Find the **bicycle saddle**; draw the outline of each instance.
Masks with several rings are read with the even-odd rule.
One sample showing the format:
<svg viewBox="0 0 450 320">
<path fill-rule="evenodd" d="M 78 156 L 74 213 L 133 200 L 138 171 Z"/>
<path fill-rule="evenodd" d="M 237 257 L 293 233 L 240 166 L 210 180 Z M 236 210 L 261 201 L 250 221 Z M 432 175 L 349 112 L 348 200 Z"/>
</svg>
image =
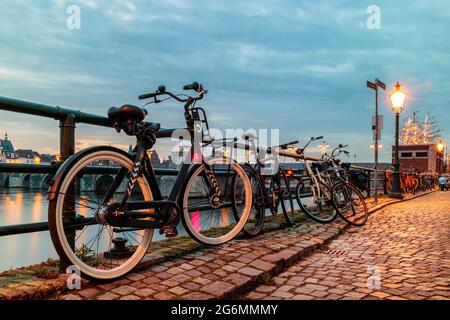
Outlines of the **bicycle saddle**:
<svg viewBox="0 0 450 320">
<path fill-rule="evenodd" d="M 251 133 L 246 133 L 242 135 L 242 138 L 247 141 L 256 140 L 257 137 L 255 137 L 257 136 Z"/>
<path fill-rule="evenodd" d="M 110 120 L 117 121 L 117 120 L 122 121 L 131 119 L 132 120 L 142 121 L 145 117 L 146 115 L 145 110 L 141 108 L 133 105 L 129 105 L 127 104 L 120 107 L 111 107 L 108 111 L 108 117 Z"/>
</svg>

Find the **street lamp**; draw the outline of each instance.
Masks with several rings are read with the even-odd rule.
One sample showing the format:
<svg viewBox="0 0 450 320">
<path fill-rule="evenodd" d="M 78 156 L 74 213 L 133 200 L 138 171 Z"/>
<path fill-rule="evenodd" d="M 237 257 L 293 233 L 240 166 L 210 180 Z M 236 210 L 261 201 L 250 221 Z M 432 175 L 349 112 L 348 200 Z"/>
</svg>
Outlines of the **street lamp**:
<svg viewBox="0 0 450 320">
<path fill-rule="evenodd" d="M 406 95 L 401 89 L 400 83 L 396 83 L 394 91 L 390 95 L 392 105 L 392 109 L 395 114 L 395 127 L 396 131 L 395 136 L 395 149 L 394 164 L 393 162 L 394 169 L 392 173 L 392 183 L 391 190 L 389 194 L 390 197 L 402 199 L 403 197 L 400 186 L 400 178 L 399 147 L 399 118 L 400 114 L 404 107 L 404 103 Z"/>
<path fill-rule="evenodd" d="M 436 148 L 438 152 L 438 170 L 436 170 L 440 173 L 442 173 L 443 169 L 443 165 L 444 153 L 445 145 L 440 139 L 436 145 Z"/>
</svg>

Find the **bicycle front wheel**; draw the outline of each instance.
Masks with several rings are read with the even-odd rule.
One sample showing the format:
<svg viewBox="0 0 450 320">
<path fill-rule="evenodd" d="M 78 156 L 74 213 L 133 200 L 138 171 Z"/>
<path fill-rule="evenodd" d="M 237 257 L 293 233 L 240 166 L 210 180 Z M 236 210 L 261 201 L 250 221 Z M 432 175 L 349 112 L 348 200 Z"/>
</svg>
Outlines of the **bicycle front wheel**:
<svg viewBox="0 0 450 320">
<path fill-rule="evenodd" d="M 300 208 L 308 217 L 317 222 L 322 223 L 331 223 L 337 216 L 337 212 L 334 207 L 330 188 L 324 183 L 320 181 L 315 182 L 311 177 L 305 177 L 300 180 L 296 187 L 296 198 Z"/>
<path fill-rule="evenodd" d="M 261 180 L 253 167 L 249 165 L 243 165 L 244 168 L 250 180 L 252 192 L 252 208 L 248 219 L 242 231 L 247 235 L 252 237 L 260 234 L 263 228 L 265 220 L 265 201 L 264 186 Z M 239 179 L 233 179 L 233 189 L 232 187 L 233 197 L 236 199 L 232 202 L 234 203 L 233 210 L 236 219 L 240 219 L 240 213 L 243 212 L 236 207 L 239 202 L 239 194 L 235 194 L 234 190 L 238 190 L 235 185 Z"/>
<path fill-rule="evenodd" d="M 228 242 L 238 235 L 244 227 L 249 217 L 252 205 L 252 190 L 249 178 L 242 166 L 235 162 L 228 159 L 220 158 L 214 158 L 207 161 L 209 169 L 208 174 L 205 164 L 194 166 L 189 175 L 183 194 L 183 211 L 182 220 L 187 233 L 198 242 L 209 245 L 219 245 Z M 217 193 L 211 180 L 212 175 L 215 179 L 220 189 L 219 201 L 217 201 Z M 237 214 L 233 211 L 237 209 Z"/>
<path fill-rule="evenodd" d="M 354 226 L 363 226 L 367 222 L 368 218 L 368 210 L 364 198 L 358 188 L 352 184 L 342 181 L 341 181 L 334 184 L 331 191 L 333 199 L 333 203 L 339 215 L 348 223 Z"/>
</svg>

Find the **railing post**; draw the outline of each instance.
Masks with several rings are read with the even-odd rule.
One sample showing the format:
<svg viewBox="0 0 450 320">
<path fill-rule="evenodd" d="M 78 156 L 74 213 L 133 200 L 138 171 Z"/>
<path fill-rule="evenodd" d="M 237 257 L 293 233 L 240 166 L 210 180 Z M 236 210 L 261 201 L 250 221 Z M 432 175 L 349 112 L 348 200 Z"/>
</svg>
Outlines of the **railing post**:
<svg viewBox="0 0 450 320">
<path fill-rule="evenodd" d="M 69 114 L 64 117 L 60 119 L 59 125 L 60 131 L 60 157 L 61 161 L 64 161 L 75 153 L 75 130 L 76 126 L 75 121 L 75 117 L 73 114 Z M 69 222 L 74 221 L 76 217 L 75 204 L 74 200 L 69 199 L 68 200 L 66 196 L 63 207 L 64 213 L 64 220 Z M 65 231 L 67 239 L 73 250 L 75 247 L 75 237 L 76 235 L 75 230 L 70 230 Z M 65 273 L 67 267 L 70 265 L 60 257 L 60 272 Z M 71 185 L 68 190 L 67 194 L 72 194 L 73 196 L 75 191 L 75 186 Z"/>
<path fill-rule="evenodd" d="M 73 114 L 69 114 L 60 120 L 59 126 L 60 128 L 60 156 L 62 161 L 64 161 L 69 157 L 74 154 L 75 148 L 75 118 Z"/>
</svg>

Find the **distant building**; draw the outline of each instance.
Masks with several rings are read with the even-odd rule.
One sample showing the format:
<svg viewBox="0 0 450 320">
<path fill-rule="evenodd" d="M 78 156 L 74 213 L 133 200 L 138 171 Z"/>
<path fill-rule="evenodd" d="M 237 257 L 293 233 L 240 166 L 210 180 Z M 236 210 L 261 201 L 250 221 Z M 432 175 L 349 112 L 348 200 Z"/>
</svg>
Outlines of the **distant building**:
<svg viewBox="0 0 450 320">
<path fill-rule="evenodd" d="M 27 150 L 19 149 L 16 151 L 19 156 L 19 162 L 23 164 L 39 164 L 41 163 L 41 159 L 39 153 L 34 151 L 30 149 Z"/>
<path fill-rule="evenodd" d="M 46 154 L 40 154 L 40 163 L 43 164 L 50 164 L 54 161 L 58 161 L 58 157 L 56 155 Z"/>
<path fill-rule="evenodd" d="M 399 160 L 401 169 L 417 169 L 421 171 L 442 172 L 444 169 L 444 156 L 436 150 L 436 144 L 427 144 L 425 145 L 399 145 Z M 392 159 L 394 159 L 395 146 L 392 146 Z"/>
<path fill-rule="evenodd" d="M 8 139 L 8 137 L 7 133 L 5 133 L 5 137 L 4 139 L 0 139 L 0 162 L 14 163 L 18 163 L 20 160 L 19 161 L 19 156 L 17 152 L 15 152 L 12 142 Z"/>
<path fill-rule="evenodd" d="M 449 173 L 450 173 L 450 154 L 447 154 L 446 165 L 446 172 Z"/>
</svg>

